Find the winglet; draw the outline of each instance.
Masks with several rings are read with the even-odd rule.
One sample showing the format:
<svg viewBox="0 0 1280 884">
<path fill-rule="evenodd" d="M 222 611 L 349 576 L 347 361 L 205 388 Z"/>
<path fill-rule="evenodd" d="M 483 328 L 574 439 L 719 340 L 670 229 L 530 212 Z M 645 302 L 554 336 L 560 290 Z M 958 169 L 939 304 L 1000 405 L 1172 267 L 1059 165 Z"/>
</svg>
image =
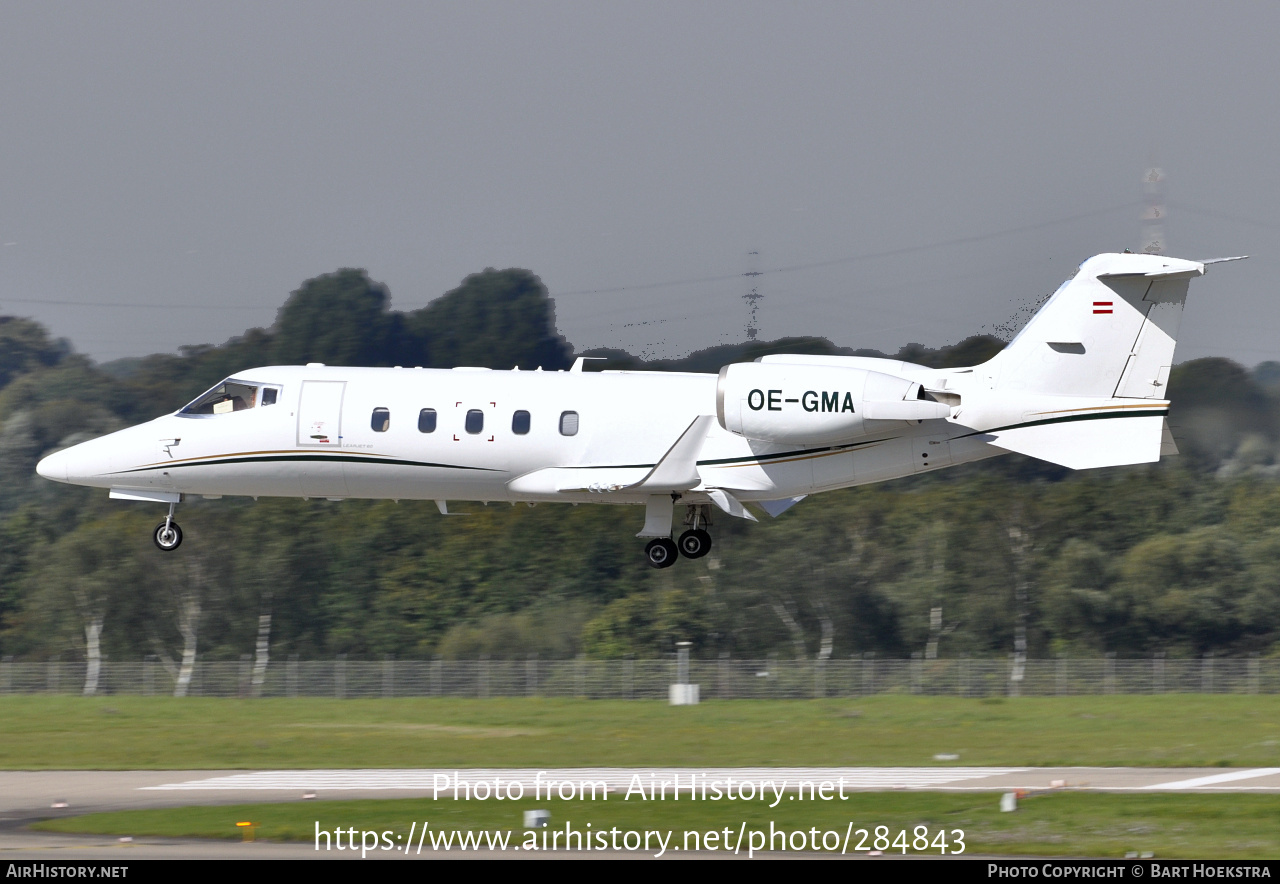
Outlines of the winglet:
<svg viewBox="0 0 1280 884">
<path fill-rule="evenodd" d="M 572 373 L 583 373 L 586 361 L 606 361 L 608 357 L 592 357 L 578 356 L 569 370 Z"/>
<path fill-rule="evenodd" d="M 692 489 L 701 483 L 701 477 L 697 467 L 697 459 L 713 419 L 712 415 L 701 415 L 694 419 L 685 431 L 644 479 L 634 487 L 677 490 Z"/>
</svg>

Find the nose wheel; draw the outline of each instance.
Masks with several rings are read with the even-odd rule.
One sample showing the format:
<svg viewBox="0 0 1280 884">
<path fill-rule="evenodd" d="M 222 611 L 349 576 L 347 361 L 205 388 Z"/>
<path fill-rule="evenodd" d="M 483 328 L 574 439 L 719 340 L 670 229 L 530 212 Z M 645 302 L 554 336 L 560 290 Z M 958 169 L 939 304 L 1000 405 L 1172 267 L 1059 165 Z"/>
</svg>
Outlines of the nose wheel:
<svg viewBox="0 0 1280 884">
<path fill-rule="evenodd" d="M 177 548 L 181 544 L 183 537 L 182 531 L 178 524 L 170 520 L 166 520 L 157 526 L 153 535 L 153 541 L 158 548 L 164 551 L 171 551 Z"/>
<path fill-rule="evenodd" d="M 158 548 L 163 551 L 172 551 L 179 547 L 183 538 L 182 530 L 173 518 L 176 505 L 171 503 L 169 509 L 169 513 L 164 522 L 160 523 L 153 532 L 153 541 Z"/>
</svg>

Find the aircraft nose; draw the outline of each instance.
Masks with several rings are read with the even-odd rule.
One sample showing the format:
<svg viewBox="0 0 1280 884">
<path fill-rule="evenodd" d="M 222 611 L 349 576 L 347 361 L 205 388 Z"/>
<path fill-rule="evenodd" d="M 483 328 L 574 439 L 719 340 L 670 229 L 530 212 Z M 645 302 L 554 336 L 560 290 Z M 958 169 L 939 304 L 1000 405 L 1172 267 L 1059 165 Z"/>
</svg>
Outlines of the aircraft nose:
<svg viewBox="0 0 1280 884">
<path fill-rule="evenodd" d="M 36 472 L 44 478 L 64 483 L 68 481 L 68 460 L 67 451 L 63 450 L 49 455 L 40 460 L 36 466 Z"/>
<path fill-rule="evenodd" d="M 103 477 L 112 471 L 118 446 L 114 441 L 106 441 L 112 437 L 103 437 L 77 444 L 48 455 L 37 464 L 36 470 L 39 475 L 52 480 L 69 484 L 100 485 Z"/>
</svg>

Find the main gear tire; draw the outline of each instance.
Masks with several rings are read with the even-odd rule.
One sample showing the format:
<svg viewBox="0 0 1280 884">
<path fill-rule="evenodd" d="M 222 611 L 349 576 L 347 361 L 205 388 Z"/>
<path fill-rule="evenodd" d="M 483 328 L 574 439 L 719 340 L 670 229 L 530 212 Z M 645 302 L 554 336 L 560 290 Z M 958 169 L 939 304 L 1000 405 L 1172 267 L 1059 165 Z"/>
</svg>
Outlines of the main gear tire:
<svg viewBox="0 0 1280 884">
<path fill-rule="evenodd" d="M 645 558 L 652 567 L 661 569 L 669 567 L 674 564 L 679 555 L 676 544 L 670 538 L 657 538 L 649 543 L 645 549 Z"/>
</svg>

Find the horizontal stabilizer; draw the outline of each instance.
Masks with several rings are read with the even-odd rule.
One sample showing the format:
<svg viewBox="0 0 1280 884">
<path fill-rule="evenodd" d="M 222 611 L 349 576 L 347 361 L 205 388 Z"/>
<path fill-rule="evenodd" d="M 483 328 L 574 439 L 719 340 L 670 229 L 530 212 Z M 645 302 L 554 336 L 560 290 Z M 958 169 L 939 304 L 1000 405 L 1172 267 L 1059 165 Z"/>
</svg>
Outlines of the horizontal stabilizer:
<svg viewBox="0 0 1280 884">
<path fill-rule="evenodd" d="M 979 437 L 995 446 L 1074 469 L 1081 469 L 1154 462 L 1159 460 L 1162 452 L 1164 429 L 1164 412 L 1153 410 L 1140 413 L 1115 412 L 1026 422 L 1020 425 L 988 431 Z"/>
</svg>

